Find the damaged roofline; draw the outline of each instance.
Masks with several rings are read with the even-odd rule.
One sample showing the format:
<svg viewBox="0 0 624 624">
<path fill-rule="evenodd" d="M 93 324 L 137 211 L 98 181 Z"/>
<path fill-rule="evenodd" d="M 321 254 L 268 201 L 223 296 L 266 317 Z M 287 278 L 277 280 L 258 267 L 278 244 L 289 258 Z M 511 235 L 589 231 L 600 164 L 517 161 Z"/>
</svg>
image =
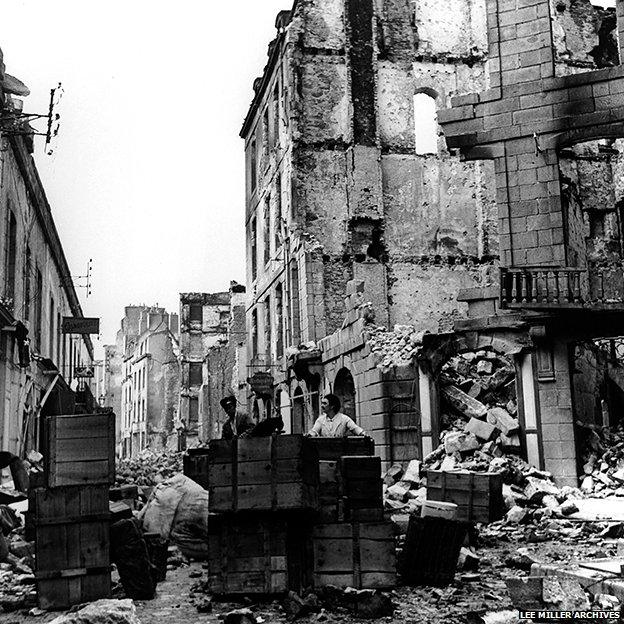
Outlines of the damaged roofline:
<svg viewBox="0 0 624 624">
<path fill-rule="evenodd" d="M 255 93 L 239 134 L 240 138 L 245 138 L 251 126 L 258 108 L 266 92 L 267 87 L 274 68 L 281 52 L 280 48 L 286 32 L 278 33 L 274 40 L 275 44 L 269 56 L 269 58 L 264 68 L 262 76 L 262 83 Z M 299 0 L 295 0 L 291 9 L 291 16 L 293 15 L 299 3 Z"/>
</svg>

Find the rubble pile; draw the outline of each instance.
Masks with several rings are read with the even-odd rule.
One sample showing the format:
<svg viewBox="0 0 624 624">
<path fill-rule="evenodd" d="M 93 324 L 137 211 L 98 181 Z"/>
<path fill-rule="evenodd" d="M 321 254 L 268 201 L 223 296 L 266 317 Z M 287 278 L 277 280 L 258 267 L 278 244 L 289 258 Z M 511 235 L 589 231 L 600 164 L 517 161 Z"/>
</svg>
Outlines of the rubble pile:
<svg viewBox="0 0 624 624">
<path fill-rule="evenodd" d="M 428 332 L 418 331 L 411 325 L 395 325 L 392 331 L 388 330 L 384 327 L 370 324 L 365 328 L 368 334 L 367 344 L 378 361 L 378 367 L 385 371 L 395 366 L 404 366 L 414 361 L 422 344 L 423 335 Z"/>
<path fill-rule="evenodd" d="M 539 522 L 544 518 L 569 516 L 579 510 L 568 499 L 583 498 L 583 493 L 578 489 L 566 487 L 559 489 L 554 483 L 550 474 L 539 470 L 525 462 L 520 456 L 520 426 L 517 416 L 517 409 L 514 366 L 510 358 L 493 350 L 483 350 L 457 354 L 443 366 L 440 376 L 440 383 L 442 399 L 441 445 L 421 461 L 411 461 L 404 473 L 400 465 L 391 467 L 385 478 L 385 499 L 387 508 L 419 513 L 427 494 L 427 470 L 487 472 L 502 473 L 504 502 L 507 510 L 506 520 L 511 524 Z M 624 458 L 624 438 L 620 451 Z"/>
<path fill-rule="evenodd" d="M 620 426 L 614 429 L 577 423 L 581 439 L 583 469 L 584 475 L 580 479 L 580 488 L 582 492 L 595 498 L 602 498 L 610 496 L 624 496 L 624 427 Z"/>
<path fill-rule="evenodd" d="M 24 537 L 24 529 L 20 518 L 10 506 L 0 504 L 0 612 L 11 612 L 36 606 L 35 578 L 33 573 L 34 563 L 34 543 L 26 541 Z"/>
<path fill-rule="evenodd" d="M 138 457 L 129 459 L 117 460 L 116 469 L 116 485 L 134 484 L 149 487 L 154 486 L 182 472 L 182 461 L 183 453 L 164 450 L 157 453 L 145 450 Z"/>
</svg>

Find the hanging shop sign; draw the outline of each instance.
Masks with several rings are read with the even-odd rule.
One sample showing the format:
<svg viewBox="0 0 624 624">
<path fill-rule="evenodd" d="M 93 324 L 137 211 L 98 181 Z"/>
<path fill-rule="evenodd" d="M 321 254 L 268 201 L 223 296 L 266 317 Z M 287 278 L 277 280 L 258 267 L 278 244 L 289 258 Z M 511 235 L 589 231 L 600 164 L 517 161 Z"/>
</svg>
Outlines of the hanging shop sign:
<svg viewBox="0 0 624 624">
<path fill-rule="evenodd" d="M 99 334 L 100 318 L 72 317 L 63 317 L 62 326 L 62 332 L 65 334 Z"/>
<path fill-rule="evenodd" d="M 274 379 L 271 373 L 265 372 L 256 372 L 247 380 L 253 392 L 258 396 L 269 396 L 272 394 L 272 390 L 274 383 Z"/>
<path fill-rule="evenodd" d="M 94 378 L 94 368 L 91 366 L 76 366 L 74 370 L 74 378 Z"/>
</svg>

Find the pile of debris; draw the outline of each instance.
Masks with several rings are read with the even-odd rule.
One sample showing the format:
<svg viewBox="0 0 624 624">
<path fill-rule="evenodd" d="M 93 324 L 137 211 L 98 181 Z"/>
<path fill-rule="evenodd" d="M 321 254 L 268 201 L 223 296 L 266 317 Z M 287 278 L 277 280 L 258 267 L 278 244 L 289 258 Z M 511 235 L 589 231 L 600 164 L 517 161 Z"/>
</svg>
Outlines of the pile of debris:
<svg viewBox="0 0 624 624">
<path fill-rule="evenodd" d="M 9 505 L 0 505 L 0 611 L 9 612 L 36 607 L 35 579 L 33 571 L 34 567 L 34 543 L 24 540 L 24 529 L 21 517 Z"/>
<path fill-rule="evenodd" d="M 577 423 L 581 438 L 583 470 L 584 475 L 581 479 L 580 489 L 586 494 L 596 498 L 602 498 L 610 496 L 624 496 L 624 427 L 620 426 L 614 429 Z"/>
<path fill-rule="evenodd" d="M 423 337 L 427 332 L 419 331 L 410 325 L 395 325 L 392 331 L 388 330 L 384 327 L 368 324 L 366 330 L 368 337 L 367 343 L 372 353 L 376 357 L 378 362 L 377 366 L 383 370 L 388 370 L 395 366 L 404 366 L 414 361 L 422 344 Z"/>
<path fill-rule="evenodd" d="M 166 450 L 155 453 L 146 449 L 138 457 L 129 459 L 117 460 L 116 469 L 116 485 L 136 484 L 142 486 L 154 486 L 182 472 L 183 453 Z"/>
<path fill-rule="evenodd" d="M 485 455 L 484 459 L 477 456 L 476 465 L 462 466 L 472 470 L 487 470 L 486 462 L 490 458 L 499 458 L 508 453 L 517 454 L 520 450 L 519 423 L 517 417 L 517 402 L 515 382 L 515 368 L 509 357 L 492 350 L 481 350 L 476 352 L 466 352 L 454 357 L 444 365 L 439 380 L 443 399 L 441 425 L 444 430 L 444 444 L 446 455 L 455 459 L 458 464 L 466 461 L 466 456 L 481 450 Z M 443 469 L 452 469 L 450 458 Z"/>
<path fill-rule="evenodd" d="M 520 456 L 520 425 L 518 420 L 514 365 L 510 358 L 493 350 L 484 349 L 479 351 L 466 352 L 453 357 L 443 367 L 439 378 L 442 398 L 441 445 L 420 462 L 412 461 L 404 473 L 400 466 L 391 467 L 385 478 L 386 508 L 418 513 L 427 495 L 427 470 L 502 473 L 504 499 L 507 510 L 507 520 L 511 523 L 537 522 L 552 516 L 565 517 L 579 510 L 568 499 L 583 498 L 583 493 L 577 489 L 568 487 L 559 489 L 554 483 L 550 474 L 539 470 L 525 462 Z M 624 438 L 621 445 L 621 454 L 624 458 Z M 615 462 L 619 452 L 610 456 Z"/>
<path fill-rule="evenodd" d="M 503 498 L 506 510 L 506 521 L 513 524 L 539 522 L 552 517 L 566 517 L 579 510 L 570 499 L 583 498 L 582 491 L 569 487 L 557 488 L 549 473 L 534 468 L 517 456 L 493 458 L 487 466 L 489 472 L 502 473 L 503 487 Z M 420 514 L 424 502 L 427 498 L 427 465 L 412 459 L 404 472 L 400 465 L 391 466 L 384 478 L 384 496 L 386 509 L 399 512 Z"/>
</svg>

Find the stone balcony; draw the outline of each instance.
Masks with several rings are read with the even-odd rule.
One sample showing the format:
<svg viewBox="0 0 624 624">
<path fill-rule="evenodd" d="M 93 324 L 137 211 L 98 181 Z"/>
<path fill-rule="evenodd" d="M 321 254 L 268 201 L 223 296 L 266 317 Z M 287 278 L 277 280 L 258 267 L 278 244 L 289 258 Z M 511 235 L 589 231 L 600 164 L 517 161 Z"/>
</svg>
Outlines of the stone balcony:
<svg viewBox="0 0 624 624">
<path fill-rule="evenodd" d="M 500 308 L 505 309 L 524 309 L 537 310 L 562 309 L 624 310 L 624 266 L 612 265 L 607 267 L 573 268 L 530 267 L 522 268 L 501 268 L 500 281 Z"/>
</svg>

